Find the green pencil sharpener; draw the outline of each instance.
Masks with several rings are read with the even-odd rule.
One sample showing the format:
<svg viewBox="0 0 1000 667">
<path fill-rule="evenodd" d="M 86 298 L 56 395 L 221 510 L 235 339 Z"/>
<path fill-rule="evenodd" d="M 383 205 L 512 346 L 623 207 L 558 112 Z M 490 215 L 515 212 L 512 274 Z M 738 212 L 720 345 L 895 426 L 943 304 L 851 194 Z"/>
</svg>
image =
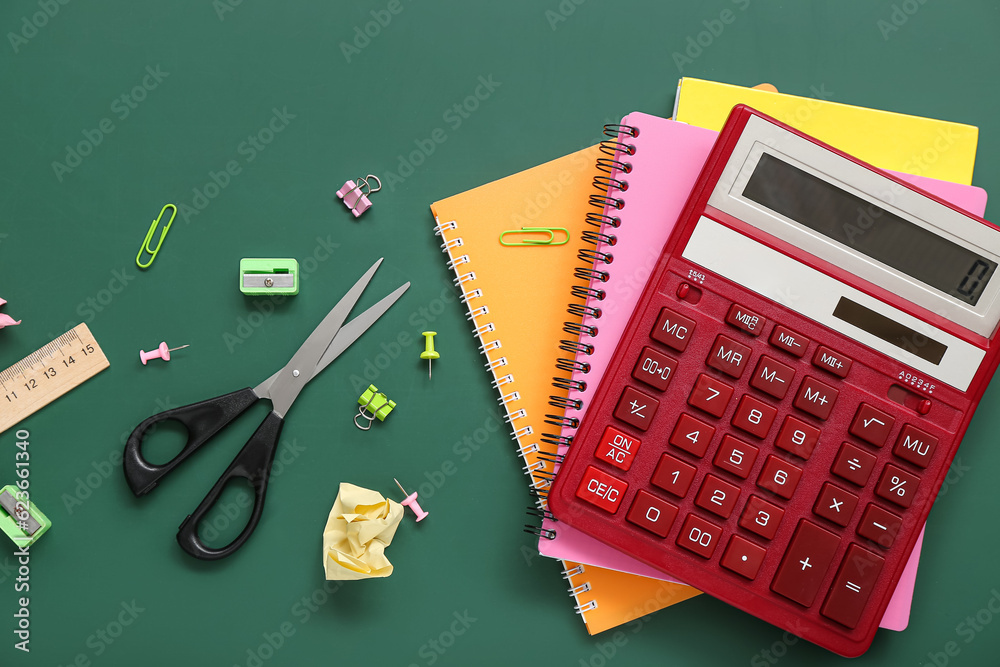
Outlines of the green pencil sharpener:
<svg viewBox="0 0 1000 667">
<path fill-rule="evenodd" d="M 240 290 L 243 294 L 251 296 L 282 295 L 288 296 L 297 295 L 299 291 L 299 265 L 295 259 L 242 258 L 240 262 Z"/>
<path fill-rule="evenodd" d="M 14 485 L 8 485 L 0 489 L 0 528 L 18 547 L 28 547 L 40 538 L 51 526 L 51 521 L 30 501 L 24 502 L 25 493 Z"/>
</svg>

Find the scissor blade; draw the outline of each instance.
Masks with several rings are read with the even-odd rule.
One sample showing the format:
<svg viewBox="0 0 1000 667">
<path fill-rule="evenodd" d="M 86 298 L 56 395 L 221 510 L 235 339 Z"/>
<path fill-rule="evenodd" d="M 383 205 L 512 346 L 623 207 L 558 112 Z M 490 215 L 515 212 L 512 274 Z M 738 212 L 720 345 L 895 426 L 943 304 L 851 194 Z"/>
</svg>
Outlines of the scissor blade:
<svg viewBox="0 0 1000 667">
<path fill-rule="evenodd" d="M 378 320 L 388 309 L 411 285 L 407 282 L 347 324 L 343 325 L 321 359 L 314 368 L 312 377 L 316 376 L 323 370 Z M 278 371 L 253 390 L 260 397 L 269 397 L 271 385 L 284 369 Z"/>
<path fill-rule="evenodd" d="M 273 405 L 273 411 L 280 417 L 284 417 L 302 389 L 314 376 L 314 368 L 336 336 L 347 317 L 383 260 L 379 258 L 329 312 L 299 348 L 288 363 L 279 371 L 271 384 L 268 393 Z"/>
<path fill-rule="evenodd" d="M 313 376 L 317 375 L 323 370 L 378 320 L 409 287 L 411 283 L 407 282 L 347 324 L 343 326 L 314 369 Z"/>
</svg>

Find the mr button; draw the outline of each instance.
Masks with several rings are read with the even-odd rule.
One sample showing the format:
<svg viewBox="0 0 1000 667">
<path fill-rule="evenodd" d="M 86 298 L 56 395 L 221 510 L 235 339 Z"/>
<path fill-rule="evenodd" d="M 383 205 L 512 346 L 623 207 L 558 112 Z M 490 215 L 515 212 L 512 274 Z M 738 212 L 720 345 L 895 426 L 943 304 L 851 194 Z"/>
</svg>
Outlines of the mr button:
<svg viewBox="0 0 1000 667">
<path fill-rule="evenodd" d="M 624 496 L 628 487 L 627 483 L 601 471 L 593 466 L 588 466 L 576 492 L 577 497 L 606 511 L 613 514 L 617 511 L 620 502 Z"/>
</svg>

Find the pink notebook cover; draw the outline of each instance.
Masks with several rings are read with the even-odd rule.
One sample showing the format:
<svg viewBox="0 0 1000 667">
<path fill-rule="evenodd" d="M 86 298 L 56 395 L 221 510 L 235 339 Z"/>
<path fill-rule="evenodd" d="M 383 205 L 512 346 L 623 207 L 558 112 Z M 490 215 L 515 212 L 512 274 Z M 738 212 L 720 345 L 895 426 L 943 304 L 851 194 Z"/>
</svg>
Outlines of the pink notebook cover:
<svg viewBox="0 0 1000 667">
<path fill-rule="evenodd" d="M 582 324 L 598 327 L 597 337 L 588 341 L 595 349 L 585 360 L 591 365 L 588 373 L 575 372 L 572 377 L 594 388 L 600 381 L 645 284 L 717 137 L 717 132 L 641 113 L 635 112 L 623 118 L 622 124 L 640 128 L 639 136 L 628 142 L 636 145 L 635 154 L 624 159 L 633 165 L 629 174 L 614 177 L 627 179 L 629 186 L 627 192 L 614 194 L 625 200 L 626 206 L 615 214 L 622 220 L 618 230 L 603 230 L 618 237 L 615 246 L 600 249 L 613 255 L 613 262 L 602 269 L 611 275 L 607 283 L 593 283 L 592 288 L 605 290 L 608 296 L 602 301 L 587 302 L 602 310 L 599 320 L 585 315 Z M 544 555 L 658 579 L 671 580 L 661 572 L 564 524 L 545 520 L 542 528 L 554 532 L 555 539 L 539 539 L 539 551 Z M 980 216 L 985 212 L 987 193 L 981 188 L 893 172 L 906 181 Z M 922 531 L 880 625 L 886 629 L 901 630 L 907 627 L 923 535 Z M 587 393 L 571 390 L 568 398 L 581 400 L 581 410 L 566 409 L 566 417 L 582 419 L 586 409 Z M 564 429 L 562 436 L 572 437 L 573 429 Z"/>
</svg>

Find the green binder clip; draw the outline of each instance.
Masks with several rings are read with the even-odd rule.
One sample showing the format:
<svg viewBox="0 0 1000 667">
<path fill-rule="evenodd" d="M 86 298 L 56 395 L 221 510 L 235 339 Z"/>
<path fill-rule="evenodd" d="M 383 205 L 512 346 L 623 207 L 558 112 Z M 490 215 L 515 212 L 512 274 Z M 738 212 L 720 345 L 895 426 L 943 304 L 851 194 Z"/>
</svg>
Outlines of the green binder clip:
<svg viewBox="0 0 1000 667">
<path fill-rule="evenodd" d="M 251 296 L 282 295 L 291 296 L 299 293 L 299 265 L 295 259 L 278 259 L 244 258 L 240 260 L 240 291 L 244 294 Z"/>
<path fill-rule="evenodd" d="M 25 495 L 14 485 L 9 485 L 0 489 L 0 506 L 3 510 L 0 514 L 0 528 L 18 547 L 28 547 L 40 538 L 51 526 L 51 521 L 29 500 L 27 504 L 18 499 L 18 494 Z"/>
<path fill-rule="evenodd" d="M 365 430 L 369 430 L 373 421 L 377 418 L 380 422 L 384 420 L 396 406 L 396 402 L 388 399 L 384 393 L 379 392 L 375 385 L 370 385 L 358 399 L 358 403 L 361 407 L 358 414 L 354 418 L 355 425 L 360 429 Z M 367 425 L 362 425 L 356 420 L 360 417 L 367 420 Z"/>
</svg>

